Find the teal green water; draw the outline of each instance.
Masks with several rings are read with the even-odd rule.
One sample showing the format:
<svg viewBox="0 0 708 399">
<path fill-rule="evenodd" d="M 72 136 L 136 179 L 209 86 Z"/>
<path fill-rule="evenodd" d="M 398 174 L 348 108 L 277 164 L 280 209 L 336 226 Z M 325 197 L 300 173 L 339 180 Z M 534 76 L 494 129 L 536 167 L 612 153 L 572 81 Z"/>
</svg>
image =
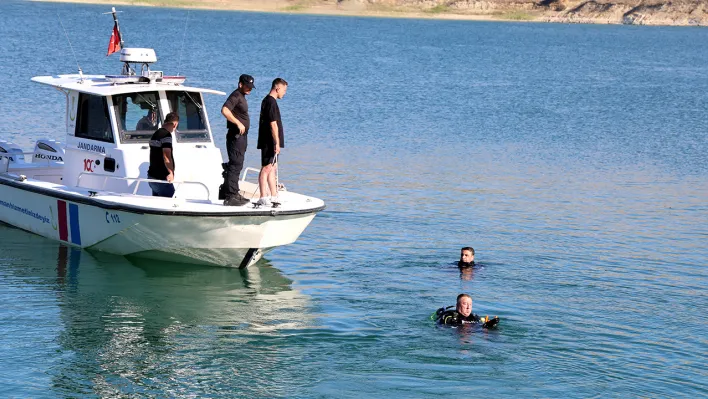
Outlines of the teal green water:
<svg viewBox="0 0 708 399">
<path fill-rule="evenodd" d="M 188 74 L 190 84 L 230 91 L 240 73 L 255 75 L 257 88 L 249 99 L 254 120 L 269 80 L 281 75 L 291 83 L 281 107 L 288 140 L 280 176 L 289 189 L 323 198 L 328 205 L 295 244 L 275 250 L 255 267 L 245 271 L 144 261 L 75 250 L 6 226 L 0 226 L 0 397 L 17 398 L 435 397 L 440 396 L 555 397 L 702 397 L 707 395 L 708 171 L 708 67 L 708 30 L 687 28 L 564 25 L 346 18 L 118 7 L 128 46 L 154 46 L 160 59 L 155 69 Z M 29 82 L 31 76 L 75 72 L 76 65 L 55 15 L 60 15 L 85 73 L 118 73 L 117 57 L 104 57 L 112 24 L 103 6 L 30 3 L 11 0 L 0 3 L 0 52 L 4 60 L 0 76 L 0 137 L 29 147 L 38 137 L 62 138 L 64 104 L 62 94 Z M 438 307 L 452 304 L 460 291 L 472 294 L 476 313 L 501 316 L 500 328 L 490 332 L 438 328 L 427 318 Z M 461 274 L 455 264 L 460 246 L 475 246 L 480 268 Z M 223 118 L 218 114 L 223 97 L 211 96 L 206 101 L 219 146 L 224 147 Z M 257 166 L 254 135 L 247 156 L 248 165 Z"/>
</svg>

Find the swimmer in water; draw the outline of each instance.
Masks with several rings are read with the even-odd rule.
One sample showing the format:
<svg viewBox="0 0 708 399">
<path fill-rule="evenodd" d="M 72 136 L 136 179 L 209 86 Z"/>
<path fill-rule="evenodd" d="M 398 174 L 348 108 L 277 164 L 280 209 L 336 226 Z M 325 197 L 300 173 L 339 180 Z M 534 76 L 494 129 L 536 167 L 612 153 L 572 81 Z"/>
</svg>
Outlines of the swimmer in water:
<svg viewBox="0 0 708 399">
<path fill-rule="evenodd" d="M 475 250 L 471 247 L 465 247 L 461 249 L 460 259 L 457 265 L 461 268 L 466 267 L 471 267 L 475 265 L 474 260 Z"/>
<path fill-rule="evenodd" d="M 434 316 L 437 323 L 443 325 L 460 326 L 465 324 L 482 323 L 483 327 L 487 328 L 495 326 L 499 321 L 498 316 L 490 319 L 486 316 L 482 317 L 472 313 L 472 304 L 473 302 L 471 296 L 465 293 L 458 295 L 455 309 L 443 308 L 438 309 Z"/>
</svg>

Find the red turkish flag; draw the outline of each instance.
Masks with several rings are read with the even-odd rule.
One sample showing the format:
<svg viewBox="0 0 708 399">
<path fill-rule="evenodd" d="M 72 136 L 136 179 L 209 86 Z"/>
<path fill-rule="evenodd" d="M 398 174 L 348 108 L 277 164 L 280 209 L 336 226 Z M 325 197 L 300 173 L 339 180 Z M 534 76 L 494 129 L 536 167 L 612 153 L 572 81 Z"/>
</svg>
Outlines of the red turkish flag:
<svg viewBox="0 0 708 399">
<path fill-rule="evenodd" d="M 114 26 L 109 43 L 108 47 L 107 56 L 115 52 L 117 52 L 121 50 L 121 46 L 120 42 L 121 42 L 117 24 L 114 24 Z"/>
</svg>

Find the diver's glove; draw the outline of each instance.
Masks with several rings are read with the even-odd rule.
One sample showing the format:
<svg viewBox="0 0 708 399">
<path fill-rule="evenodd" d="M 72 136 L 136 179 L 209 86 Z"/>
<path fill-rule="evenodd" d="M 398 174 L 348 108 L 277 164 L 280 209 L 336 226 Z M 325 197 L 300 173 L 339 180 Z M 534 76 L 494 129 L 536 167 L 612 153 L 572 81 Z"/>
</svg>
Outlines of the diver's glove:
<svg viewBox="0 0 708 399">
<path fill-rule="evenodd" d="M 483 316 L 485 317 L 480 318 L 480 320 L 483 324 L 482 325 L 483 328 L 492 328 L 496 326 L 499 322 L 500 320 L 497 315 L 490 319 L 488 316 Z"/>
</svg>

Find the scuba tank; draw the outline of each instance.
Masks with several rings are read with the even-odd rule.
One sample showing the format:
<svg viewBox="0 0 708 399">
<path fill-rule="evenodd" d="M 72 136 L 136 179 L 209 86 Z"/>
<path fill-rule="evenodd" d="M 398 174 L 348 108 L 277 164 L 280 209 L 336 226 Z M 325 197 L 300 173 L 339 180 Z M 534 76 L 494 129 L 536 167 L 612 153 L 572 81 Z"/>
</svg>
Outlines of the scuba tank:
<svg viewBox="0 0 708 399">
<path fill-rule="evenodd" d="M 449 306 L 445 307 L 442 307 L 438 309 L 430 316 L 431 320 L 433 320 L 438 323 L 441 323 L 442 321 L 443 316 L 445 313 L 450 311 L 450 309 L 454 309 L 456 307 L 454 306 Z"/>
</svg>

